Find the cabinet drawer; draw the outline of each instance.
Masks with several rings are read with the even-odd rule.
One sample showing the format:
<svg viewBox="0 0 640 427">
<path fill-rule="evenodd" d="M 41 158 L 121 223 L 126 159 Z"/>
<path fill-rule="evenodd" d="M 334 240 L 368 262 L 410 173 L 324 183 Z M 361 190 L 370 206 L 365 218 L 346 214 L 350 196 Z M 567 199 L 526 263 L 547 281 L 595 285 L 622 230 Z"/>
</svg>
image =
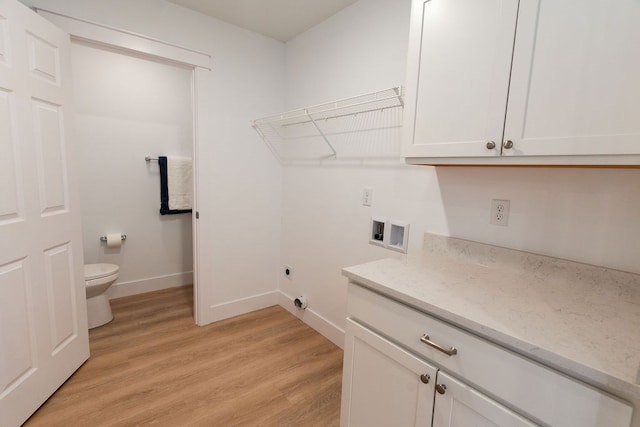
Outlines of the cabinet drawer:
<svg viewBox="0 0 640 427">
<path fill-rule="evenodd" d="M 379 332 L 404 347 L 422 356 L 457 377 L 500 400 L 524 415 L 545 425 L 562 426 L 629 426 L 632 412 L 630 405 L 598 390 L 497 345 L 462 330 L 403 304 L 390 299 L 352 282 L 349 286 L 347 311 L 349 316 Z M 426 334 L 434 345 L 442 346 L 442 351 L 420 340 Z M 456 354 L 448 355 L 444 350 L 456 348 Z"/>
</svg>

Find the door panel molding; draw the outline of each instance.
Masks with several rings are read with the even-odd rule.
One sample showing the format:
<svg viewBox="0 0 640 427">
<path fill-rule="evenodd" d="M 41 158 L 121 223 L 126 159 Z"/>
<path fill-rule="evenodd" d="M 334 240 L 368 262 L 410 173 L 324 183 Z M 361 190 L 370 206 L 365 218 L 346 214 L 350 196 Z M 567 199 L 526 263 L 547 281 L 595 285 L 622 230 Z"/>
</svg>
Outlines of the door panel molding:
<svg viewBox="0 0 640 427">
<path fill-rule="evenodd" d="M 86 313 L 80 210 L 72 161 L 73 143 L 70 139 L 73 114 L 70 65 L 70 36 L 16 0 L 0 0 L 0 148 L 4 154 L 0 163 L 2 183 L 0 210 L 0 283 L 0 426 L 21 425 L 89 356 L 88 329 Z"/>
</svg>

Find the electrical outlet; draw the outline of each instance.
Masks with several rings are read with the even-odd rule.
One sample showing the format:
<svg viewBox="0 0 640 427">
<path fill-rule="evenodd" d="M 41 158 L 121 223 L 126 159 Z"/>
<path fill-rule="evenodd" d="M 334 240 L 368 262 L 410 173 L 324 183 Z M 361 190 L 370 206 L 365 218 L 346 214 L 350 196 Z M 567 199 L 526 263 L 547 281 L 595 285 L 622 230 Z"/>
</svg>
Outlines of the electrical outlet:
<svg viewBox="0 0 640 427">
<path fill-rule="evenodd" d="M 291 267 L 285 264 L 283 272 L 285 277 L 290 280 L 292 279 L 292 276 L 293 272 Z"/>
<path fill-rule="evenodd" d="M 362 205 L 364 206 L 368 206 L 370 207 L 372 205 L 373 189 L 366 186 L 363 190 Z"/>
<path fill-rule="evenodd" d="M 491 209 L 490 224 L 494 225 L 503 226 L 507 226 L 508 224 L 510 201 L 508 200 L 493 199 L 491 205 Z"/>
</svg>

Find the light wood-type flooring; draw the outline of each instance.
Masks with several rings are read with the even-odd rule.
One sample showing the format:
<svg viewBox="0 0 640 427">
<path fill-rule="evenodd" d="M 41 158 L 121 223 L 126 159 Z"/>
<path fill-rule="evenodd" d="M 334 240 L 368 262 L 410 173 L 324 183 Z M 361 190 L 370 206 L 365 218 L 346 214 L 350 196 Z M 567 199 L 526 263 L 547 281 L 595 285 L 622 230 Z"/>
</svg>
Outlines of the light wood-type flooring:
<svg viewBox="0 0 640 427">
<path fill-rule="evenodd" d="M 111 302 L 115 318 L 111 323 L 90 331 L 91 358 L 27 421 L 26 426 L 130 426 L 151 424 L 163 426 L 338 426 L 339 420 L 343 351 L 282 308 L 276 306 L 202 327 L 195 326 L 193 318 L 192 287 L 188 286 L 117 299 Z"/>
</svg>

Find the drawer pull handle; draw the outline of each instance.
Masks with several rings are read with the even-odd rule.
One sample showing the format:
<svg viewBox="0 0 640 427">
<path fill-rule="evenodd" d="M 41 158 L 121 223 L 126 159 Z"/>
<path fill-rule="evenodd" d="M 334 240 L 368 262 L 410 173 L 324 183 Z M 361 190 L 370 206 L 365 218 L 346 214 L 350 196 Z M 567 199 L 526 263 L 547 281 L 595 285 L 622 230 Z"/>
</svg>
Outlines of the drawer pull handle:
<svg viewBox="0 0 640 427">
<path fill-rule="evenodd" d="M 438 393 L 441 394 L 445 394 L 447 388 L 445 384 L 436 384 L 435 388 Z"/>
<path fill-rule="evenodd" d="M 430 339 L 429 335 L 425 334 L 420 338 L 421 342 L 426 344 L 450 356 L 458 354 L 457 353 L 457 349 L 454 347 L 446 348 L 430 340 Z"/>
<path fill-rule="evenodd" d="M 424 384 L 428 384 L 430 380 L 430 375 L 426 374 L 421 374 L 420 378 L 421 380 Z"/>
</svg>

